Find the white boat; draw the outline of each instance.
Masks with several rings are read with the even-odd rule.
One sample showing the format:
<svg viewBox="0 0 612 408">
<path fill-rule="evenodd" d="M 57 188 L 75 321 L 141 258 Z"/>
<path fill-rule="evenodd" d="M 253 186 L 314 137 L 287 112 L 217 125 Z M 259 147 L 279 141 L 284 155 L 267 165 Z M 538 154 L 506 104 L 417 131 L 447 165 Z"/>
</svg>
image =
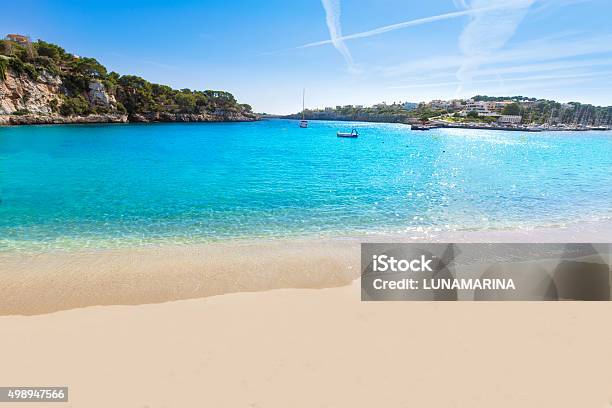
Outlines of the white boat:
<svg viewBox="0 0 612 408">
<path fill-rule="evenodd" d="M 337 132 L 337 137 L 352 138 L 357 138 L 359 135 L 356 129 L 353 128 L 350 133 Z"/>
<path fill-rule="evenodd" d="M 302 118 L 299 124 L 299 127 L 302 128 L 307 128 L 308 126 L 308 122 L 309 121 L 305 120 L 305 87 L 303 90 L 303 101 Z"/>
</svg>

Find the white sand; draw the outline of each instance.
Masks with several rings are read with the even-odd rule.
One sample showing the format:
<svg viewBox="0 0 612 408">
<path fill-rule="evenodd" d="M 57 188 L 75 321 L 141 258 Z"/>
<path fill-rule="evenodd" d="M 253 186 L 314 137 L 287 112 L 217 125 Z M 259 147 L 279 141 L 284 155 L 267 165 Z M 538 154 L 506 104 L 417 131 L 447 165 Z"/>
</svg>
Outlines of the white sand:
<svg viewBox="0 0 612 408">
<path fill-rule="evenodd" d="M 0 317 L 0 347 L 3 351 L 0 372 L 0 385 L 67 385 L 70 389 L 69 404 L 14 405 L 93 408 L 194 407 L 308 407 L 461 407 L 478 408 L 611 407 L 612 395 L 612 303 L 567 302 L 537 303 L 418 302 L 360 303 L 357 282 L 349 286 L 319 290 L 287 289 L 256 293 L 242 293 L 153 305 L 96 307 L 28 317 Z"/>
<path fill-rule="evenodd" d="M 348 284 L 359 274 L 359 241 L 411 241 L 412 237 L 371 237 L 346 239 L 243 242 L 178 247 L 138 248 L 100 251 L 43 253 L 33 257 L 23 253 L 3 253 L 0 258 L 0 314 L 39 314 L 34 316 L 2 316 L 0 325 L 0 386 L 69 386 L 70 403 L 13 405 L 93 408 L 214 407 L 284 408 L 291 407 L 456 407 L 477 408 L 612 407 L 612 302 L 585 303 L 577 302 L 528 303 L 524 302 L 361 302 L 358 281 Z M 601 225 L 554 229 L 448 234 L 433 238 L 438 241 L 473 242 L 571 242 L 611 240 L 611 229 Z M 295 289 L 263 290 L 277 288 L 309 288 L 341 286 L 327 289 Z M 204 296 L 210 297 L 163 303 L 158 302 Z M 134 306 L 81 306 L 156 303 Z"/>
</svg>

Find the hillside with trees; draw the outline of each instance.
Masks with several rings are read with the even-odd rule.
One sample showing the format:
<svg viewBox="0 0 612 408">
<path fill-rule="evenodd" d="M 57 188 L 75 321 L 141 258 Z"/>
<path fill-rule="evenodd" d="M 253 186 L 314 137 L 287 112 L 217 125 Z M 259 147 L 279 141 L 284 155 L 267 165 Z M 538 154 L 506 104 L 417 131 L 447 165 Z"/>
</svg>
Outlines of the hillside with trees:
<svg viewBox="0 0 612 408">
<path fill-rule="evenodd" d="M 582 125 L 589 126 L 612 126 L 612 106 L 596 106 L 589 104 L 584 104 L 577 102 L 561 103 L 557 101 L 520 96 L 511 96 L 493 97 L 481 95 L 477 95 L 471 99 L 475 101 L 514 101 L 513 104 L 506 106 L 506 110 L 502 113 L 506 115 L 521 115 L 523 118 L 523 123 L 552 124 Z"/>
<path fill-rule="evenodd" d="M 384 104 L 385 103 L 367 107 L 349 105 L 323 109 L 305 109 L 304 114 L 305 118 L 309 120 L 329 120 L 352 121 L 376 122 L 399 123 L 410 123 L 425 120 L 446 113 L 447 110 L 433 109 L 423 104 L 414 104 L 400 103 Z M 302 112 L 285 116 L 285 118 L 297 119 L 302 117 Z"/>
<path fill-rule="evenodd" d="M 110 72 L 94 58 L 80 57 L 66 51 L 62 47 L 40 40 L 33 42 L 19 42 L 6 39 L 0 41 L 0 115 L 39 117 L 43 116 L 54 117 L 85 117 L 93 115 L 114 115 L 132 121 L 233 121 L 258 119 L 248 104 L 239 104 L 230 92 L 210 90 L 200 91 L 186 89 L 177 90 L 165 85 L 155 84 L 135 75 L 121 75 L 115 72 Z"/>
<path fill-rule="evenodd" d="M 407 103 L 380 104 L 369 107 L 348 105 L 322 109 L 306 109 L 303 116 L 309 120 L 368 121 L 375 122 L 408 123 L 415 123 L 443 117 L 455 119 L 463 118 L 480 122 L 489 123 L 498 119 L 494 116 L 479 116 L 477 112 L 468 110 L 467 105 L 468 100 L 447 101 L 446 107 L 439 106 L 441 101 L 415 104 Z M 612 127 L 612 106 L 603 107 L 575 102 L 563 103 L 550 100 L 519 96 L 499 97 L 477 95 L 469 100 L 476 102 L 503 102 L 507 103 L 497 115 L 512 115 L 521 116 L 522 124 L 531 124 L 599 126 Z M 299 112 L 285 117 L 295 119 L 300 119 L 303 113 Z"/>
</svg>

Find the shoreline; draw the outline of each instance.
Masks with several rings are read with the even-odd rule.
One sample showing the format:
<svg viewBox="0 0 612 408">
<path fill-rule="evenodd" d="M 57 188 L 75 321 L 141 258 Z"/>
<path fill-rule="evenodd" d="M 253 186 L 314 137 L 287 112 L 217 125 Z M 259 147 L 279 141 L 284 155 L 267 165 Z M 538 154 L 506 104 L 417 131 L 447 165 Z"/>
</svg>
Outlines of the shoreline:
<svg viewBox="0 0 612 408">
<path fill-rule="evenodd" d="M 576 129 L 568 128 L 544 129 L 533 129 L 526 125 L 521 125 L 525 127 L 496 127 L 474 124 L 468 124 L 464 125 L 445 122 L 435 122 L 438 120 L 434 119 L 431 121 L 434 122 L 430 129 L 459 129 L 482 130 L 490 130 L 511 131 L 515 132 L 520 131 L 533 133 L 548 132 L 578 132 L 601 131 L 611 131 L 612 128 L 603 129 L 581 128 Z M 399 124 L 407 126 L 417 125 L 421 123 L 419 120 L 405 121 L 388 121 L 366 120 L 359 118 L 352 119 L 348 118 L 336 118 L 332 119 L 310 118 L 306 117 L 306 121 L 337 122 L 351 122 L 367 124 L 373 123 L 384 124 Z M 262 117 L 262 119 L 274 120 L 278 119 L 299 121 L 302 118 L 292 117 L 281 116 L 277 117 Z"/>
<path fill-rule="evenodd" d="M 518 230 L 443 232 L 426 238 L 409 234 L 354 236 L 341 236 L 330 238 L 306 238 L 266 239 L 197 244 L 148 246 L 112 249 L 40 252 L 35 254 L 18 251 L 0 252 L 0 298 L 4 299 L 0 306 L 0 315 L 33 315 L 97 305 L 134 305 L 206 297 L 238 292 L 254 292 L 286 288 L 324 288 L 345 286 L 360 276 L 360 243 L 367 242 L 612 242 L 612 221 L 596 223 L 579 223 L 565 227 Z"/>
<path fill-rule="evenodd" d="M 41 115 L 37 114 L 17 115 L 0 115 L 0 127 L 26 126 L 35 125 L 59 125 L 82 124 L 125 124 L 148 123 L 228 123 L 255 122 L 265 120 L 292 120 L 299 121 L 300 119 L 278 116 L 259 116 L 253 113 L 253 117 L 240 115 L 240 117 L 215 117 L 210 115 L 194 114 L 172 114 L 162 113 L 147 115 L 138 114 L 133 116 L 116 114 L 95 114 L 82 116 Z M 432 126 L 431 129 L 458 129 L 481 130 L 492 130 L 535 133 L 546 132 L 580 132 L 603 131 L 612 131 L 612 128 L 604 129 L 581 128 L 577 129 L 566 128 L 548 129 L 532 129 L 528 127 L 495 127 L 473 124 L 466 125 L 446 123 L 439 123 Z M 351 122 L 367 124 L 396 124 L 408 126 L 412 126 L 419 123 L 418 121 L 405 122 L 401 121 L 386 121 L 355 119 L 306 119 L 310 121 L 335 122 Z"/>
<path fill-rule="evenodd" d="M 459 129 L 488 130 L 516 131 L 520 131 L 533 133 L 544 132 L 577 132 L 600 131 L 610 131 L 610 128 L 591 128 L 587 127 L 581 128 L 541 128 L 539 124 L 533 127 L 527 124 L 521 124 L 517 126 L 489 126 L 472 122 L 464 123 L 455 123 L 438 120 L 433 120 L 432 129 L 438 128 Z"/>
<path fill-rule="evenodd" d="M 0 115 L 0 126 L 18 126 L 41 125 L 58 125 L 81 124 L 120 124 L 143 123 L 201 123 L 244 122 L 254 122 L 260 120 L 256 115 L 251 116 L 240 115 L 224 117 L 205 114 L 178 114 L 160 113 L 158 114 L 137 114 L 132 116 L 125 114 L 94 114 L 86 116 L 69 116 L 36 114 L 16 115 Z"/>
<path fill-rule="evenodd" d="M 495 240 L 498 236 L 503 240 L 510 236 L 528 240 L 525 242 L 540 242 L 536 239 L 549 239 L 551 234 L 561 233 L 565 236 L 582 236 L 585 241 L 603 243 L 612 242 L 612 234 L 606 234 L 605 224 L 612 231 L 612 217 L 602 216 L 595 219 L 585 219 L 577 221 L 536 225 L 513 225 L 482 228 L 459 228 L 448 230 L 433 226 L 423 227 L 410 227 L 403 231 L 369 230 L 339 231 L 334 230 L 320 233 L 298 232 L 290 232 L 284 235 L 236 236 L 227 236 L 220 238 L 193 238 L 181 236 L 171 236 L 146 240 L 147 239 L 104 238 L 93 240 L 89 237 L 69 238 L 50 242 L 34 241 L 0 240 L 0 256 L 19 253 L 37 255 L 43 253 L 69 253 L 73 252 L 142 249 L 168 247 L 233 244 L 251 244 L 265 242 L 310 242 L 323 240 L 330 241 L 362 241 L 366 242 L 382 239 L 401 242 L 405 241 L 438 242 L 469 240 L 484 237 Z M 87 246 L 76 244 L 80 242 L 88 242 Z"/>
</svg>

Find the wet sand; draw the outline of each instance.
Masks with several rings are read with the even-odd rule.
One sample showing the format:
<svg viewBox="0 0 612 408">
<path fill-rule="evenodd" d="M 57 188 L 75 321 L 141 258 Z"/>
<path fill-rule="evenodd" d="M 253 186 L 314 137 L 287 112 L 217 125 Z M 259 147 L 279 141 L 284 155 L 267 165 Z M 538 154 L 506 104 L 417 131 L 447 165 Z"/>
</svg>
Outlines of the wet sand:
<svg viewBox="0 0 612 408">
<path fill-rule="evenodd" d="M 375 236 L 244 241 L 234 241 L 206 244 L 170 245 L 89 251 L 60 251 L 31 254 L 15 252 L 0 252 L 0 315 L 31 315 L 96 305 L 132 305 L 204 297 L 229 293 L 259 291 L 282 288 L 322 288 L 346 285 L 359 276 L 360 242 L 407 242 L 426 241 L 449 242 L 612 242 L 612 223 L 582 223 L 563 228 L 547 228 L 524 230 L 450 232 L 427 235 L 407 234 L 391 236 Z"/>
</svg>

